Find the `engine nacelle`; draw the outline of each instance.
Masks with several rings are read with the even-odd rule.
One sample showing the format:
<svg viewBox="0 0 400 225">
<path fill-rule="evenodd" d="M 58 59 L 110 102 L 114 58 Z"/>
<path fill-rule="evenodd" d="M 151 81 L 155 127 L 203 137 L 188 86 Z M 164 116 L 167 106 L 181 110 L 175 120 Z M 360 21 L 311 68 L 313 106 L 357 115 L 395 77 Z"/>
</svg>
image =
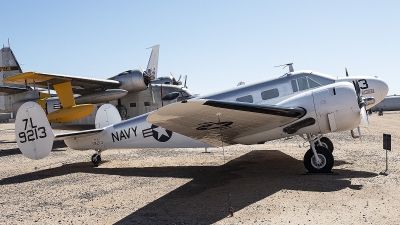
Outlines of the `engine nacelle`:
<svg viewBox="0 0 400 225">
<path fill-rule="evenodd" d="M 290 107 L 300 107 L 306 109 L 307 113 L 301 120 L 309 118 L 315 118 L 315 123 L 314 125 L 302 128 L 298 133 L 312 133 L 316 134 L 318 133 L 323 134 L 331 132 L 345 131 L 354 129 L 359 125 L 361 118 L 357 97 L 354 87 L 350 82 L 340 82 L 318 88 L 295 96 L 278 103 L 278 105 Z"/>
<path fill-rule="evenodd" d="M 123 89 L 128 91 L 129 92 L 137 92 L 145 90 L 148 86 L 148 82 L 143 75 L 142 71 L 136 70 L 130 70 L 123 72 L 113 77 L 109 78 L 110 79 L 119 81 L 121 84 L 120 89 Z"/>
</svg>

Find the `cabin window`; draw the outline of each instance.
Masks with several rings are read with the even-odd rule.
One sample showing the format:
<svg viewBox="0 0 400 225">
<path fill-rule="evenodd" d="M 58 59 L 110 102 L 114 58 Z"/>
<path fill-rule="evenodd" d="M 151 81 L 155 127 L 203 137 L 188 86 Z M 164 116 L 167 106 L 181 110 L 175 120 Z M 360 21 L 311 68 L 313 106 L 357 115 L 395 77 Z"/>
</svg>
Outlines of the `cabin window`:
<svg viewBox="0 0 400 225">
<path fill-rule="evenodd" d="M 151 104 L 151 102 L 144 102 L 144 106 L 150 106 Z"/>
<path fill-rule="evenodd" d="M 253 103 L 253 99 L 252 95 L 248 95 L 246 96 L 240 97 L 235 100 L 239 102 L 244 102 Z"/>
<path fill-rule="evenodd" d="M 261 96 L 263 100 L 266 100 L 278 97 L 279 95 L 279 90 L 277 88 L 273 88 L 275 89 L 272 89 L 261 92 Z"/>
<path fill-rule="evenodd" d="M 136 103 L 130 103 L 130 107 L 136 107 Z"/>
</svg>

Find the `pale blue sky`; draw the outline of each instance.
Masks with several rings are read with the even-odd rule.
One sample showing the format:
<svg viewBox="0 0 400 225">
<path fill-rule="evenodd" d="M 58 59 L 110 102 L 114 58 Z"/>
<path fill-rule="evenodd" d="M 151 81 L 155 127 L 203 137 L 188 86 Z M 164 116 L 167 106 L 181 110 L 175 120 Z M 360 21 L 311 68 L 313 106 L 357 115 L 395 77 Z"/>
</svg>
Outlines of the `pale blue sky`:
<svg viewBox="0 0 400 225">
<path fill-rule="evenodd" d="M 9 37 L 11 46 L 24 71 L 35 71 L 101 78 L 107 78 L 129 69 L 137 69 L 139 65 L 146 67 L 150 52 L 149 47 L 160 43 L 160 55 L 158 76 L 168 75 L 170 71 L 178 78 L 179 74 L 188 75 L 188 86 L 195 93 L 205 94 L 236 86 L 239 81 L 251 83 L 283 74 L 288 69 L 273 68 L 277 65 L 293 62 L 295 70 L 312 70 L 335 76 L 345 76 L 344 67 L 348 68 L 350 75 L 377 75 L 389 83 L 389 94 L 400 93 L 400 75 L 399 71 L 400 47 L 400 1 L 261 1 L 88 1 L 46 1 L 42 0 L 30 1 L 20 1 L 0 0 L 2 23 L 0 33 L 0 44 L 6 45 Z"/>
</svg>

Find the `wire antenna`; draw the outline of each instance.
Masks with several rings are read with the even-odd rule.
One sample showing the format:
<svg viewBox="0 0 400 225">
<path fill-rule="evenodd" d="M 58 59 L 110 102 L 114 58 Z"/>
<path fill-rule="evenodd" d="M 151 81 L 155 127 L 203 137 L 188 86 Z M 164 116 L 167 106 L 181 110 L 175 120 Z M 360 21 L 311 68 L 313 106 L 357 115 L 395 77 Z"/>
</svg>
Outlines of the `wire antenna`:
<svg viewBox="0 0 400 225">
<path fill-rule="evenodd" d="M 225 154 L 222 134 L 222 129 L 220 117 L 221 113 L 217 113 L 219 128 L 220 132 L 220 136 L 221 144 L 223 152 L 224 166 L 226 182 L 227 189 L 228 195 L 228 209 L 231 215 L 232 218 L 233 216 L 233 208 L 231 202 L 230 194 L 229 183 L 227 169 Z"/>
</svg>

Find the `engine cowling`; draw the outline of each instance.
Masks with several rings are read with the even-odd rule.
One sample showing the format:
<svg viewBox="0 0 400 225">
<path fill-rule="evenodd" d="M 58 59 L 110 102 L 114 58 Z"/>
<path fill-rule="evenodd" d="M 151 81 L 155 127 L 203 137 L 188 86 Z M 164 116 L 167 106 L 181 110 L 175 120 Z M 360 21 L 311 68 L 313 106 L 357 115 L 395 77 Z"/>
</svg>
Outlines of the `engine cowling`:
<svg viewBox="0 0 400 225">
<path fill-rule="evenodd" d="M 307 110 L 307 114 L 302 118 L 314 118 L 316 121 L 315 125 L 309 127 L 305 127 L 298 132 L 303 133 L 318 133 L 323 134 L 331 132 L 345 131 L 353 129 L 359 125 L 361 118 L 360 113 L 360 109 L 358 105 L 357 96 L 353 85 L 348 82 L 339 82 L 341 83 L 336 83 L 312 90 L 295 96 L 278 103 L 278 105 L 290 107 L 301 107 Z"/>
<path fill-rule="evenodd" d="M 110 79 L 119 81 L 121 84 L 120 88 L 128 91 L 129 92 L 138 92 L 147 89 L 148 85 L 149 85 L 148 81 L 141 71 L 137 70 L 129 70 L 124 72 L 123 72 L 113 77 L 109 78 Z"/>
</svg>

